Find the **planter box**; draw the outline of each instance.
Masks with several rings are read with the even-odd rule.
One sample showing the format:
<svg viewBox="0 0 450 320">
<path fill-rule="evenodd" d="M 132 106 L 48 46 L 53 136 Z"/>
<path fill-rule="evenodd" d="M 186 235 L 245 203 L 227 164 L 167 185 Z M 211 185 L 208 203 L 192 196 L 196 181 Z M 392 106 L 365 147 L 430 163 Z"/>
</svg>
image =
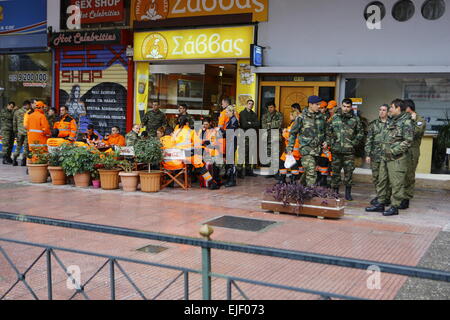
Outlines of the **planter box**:
<svg viewBox="0 0 450 320">
<path fill-rule="evenodd" d="M 289 204 L 285 207 L 282 202 L 277 201 L 271 196 L 264 193 L 261 205 L 262 209 L 275 212 L 282 213 L 294 214 L 299 215 L 305 215 L 314 216 L 320 218 L 326 218 L 339 219 L 344 215 L 345 203 L 344 199 L 332 199 L 314 198 L 309 201 L 305 202 L 302 206 L 295 203 Z"/>
</svg>

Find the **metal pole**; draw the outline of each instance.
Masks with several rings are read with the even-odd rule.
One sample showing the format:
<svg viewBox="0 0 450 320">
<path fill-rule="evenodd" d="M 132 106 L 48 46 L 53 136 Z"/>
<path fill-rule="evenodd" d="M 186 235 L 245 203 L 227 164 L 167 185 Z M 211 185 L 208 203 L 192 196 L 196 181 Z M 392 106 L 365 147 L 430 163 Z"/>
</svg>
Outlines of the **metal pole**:
<svg viewBox="0 0 450 320">
<path fill-rule="evenodd" d="M 203 300 L 211 300 L 211 275 L 210 277 L 211 271 L 211 249 L 207 247 L 202 247 L 202 284 Z M 214 230 L 208 225 L 203 225 L 200 230 L 200 235 L 205 238 L 206 242 L 210 240 L 210 237 Z"/>
<path fill-rule="evenodd" d="M 48 294 L 48 298 L 49 300 L 53 300 L 52 293 L 52 274 L 51 257 L 51 253 L 52 249 L 48 249 L 46 250 L 47 266 L 47 270 Z"/>
<path fill-rule="evenodd" d="M 115 282 L 114 265 L 114 259 L 110 259 L 110 278 L 111 296 L 111 300 L 115 300 Z"/>
<path fill-rule="evenodd" d="M 184 298 L 185 300 L 189 300 L 189 275 L 187 271 L 184 271 L 184 285 L 185 283 L 184 287 L 185 291 L 184 294 Z"/>
</svg>

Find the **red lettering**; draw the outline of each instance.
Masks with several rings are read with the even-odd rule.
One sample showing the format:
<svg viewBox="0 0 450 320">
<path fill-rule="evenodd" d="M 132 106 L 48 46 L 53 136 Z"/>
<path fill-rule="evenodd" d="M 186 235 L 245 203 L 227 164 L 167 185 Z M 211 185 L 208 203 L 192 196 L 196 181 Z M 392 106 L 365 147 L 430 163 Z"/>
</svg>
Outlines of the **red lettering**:
<svg viewBox="0 0 450 320">
<path fill-rule="evenodd" d="M 119 61 L 123 66 L 127 66 L 127 62 L 120 56 L 126 51 L 126 48 L 122 48 L 119 52 L 116 52 L 114 48 L 110 47 L 107 48 L 114 54 L 114 57 L 106 64 L 108 67 L 112 65 L 115 61 Z"/>
<path fill-rule="evenodd" d="M 92 71 L 92 79 L 93 81 L 91 82 L 95 82 L 95 79 L 102 79 L 102 71 Z"/>
<path fill-rule="evenodd" d="M 62 81 L 60 82 L 65 83 L 69 83 L 73 82 L 71 80 L 71 72 L 69 71 L 62 71 L 61 75 Z"/>
<path fill-rule="evenodd" d="M 63 62 L 62 64 L 62 68 L 73 67 L 81 67 L 85 66 L 85 56 L 83 55 L 76 55 L 78 54 L 73 55 L 66 53 L 68 52 L 63 52 L 63 61 L 66 60 L 70 60 L 68 61 L 75 60 L 80 60 L 80 62 Z"/>
<path fill-rule="evenodd" d="M 61 74 L 61 83 L 92 83 L 96 81 L 96 79 L 102 79 L 103 76 L 102 71 L 98 70 L 99 71 L 93 70 L 85 70 L 81 71 L 79 70 L 76 70 L 72 71 L 62 71 Z"/>
</svg>

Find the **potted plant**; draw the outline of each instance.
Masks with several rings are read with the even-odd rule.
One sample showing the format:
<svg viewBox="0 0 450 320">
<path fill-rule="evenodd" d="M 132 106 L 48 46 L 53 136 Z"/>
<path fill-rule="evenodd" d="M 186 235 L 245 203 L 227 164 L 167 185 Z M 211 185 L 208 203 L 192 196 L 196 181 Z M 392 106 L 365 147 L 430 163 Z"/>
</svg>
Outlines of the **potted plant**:
<svg viewBox="0 0 450 320">
<path fill-rule="evenodd" d="M 119 175 L 121 180 L 122 186 L 123 191 L 128 192 L 136 192 L 139 181 L 139 172 L 135 171 L 133 171 L 135 166 L 133 161 L 125 159 L 125 160 L 121 161 L 119 165 L 119 166 L 123 171 L 119 173 Z"/>
<path fill-rule="evenodd" d="M 148 164 L 148 171 L 141 171 L 139 172 L 141 188 L 142 192 L 159 192 L 161 185 L 161 170 L 151 170 L 152 166 L 158 167 L 163 159 L 162 145 L 159 139 L 153 137 L 148 139 L 138 141 L 135 146 L 135 155 L 137 162 L 144 163 Z"/>
<path fill-rule="evenodd" d="M 338 194 L 332 190 L 324 187 L 314 186 L 304 186 L 300 184 L 284 183 L 286 184 L 276 184 L 268 188 L 263 195 L 262 205 L 262 209 L 277 212 L 309 215 L 321 218 L 339 218 L 344 215 L 345 201 L 339 198 Z"/>
<path fill-rule="evenodd" d="M 101 187 L 100 176 L 98 169 L 100 169 L 101 166 L 97 164 L 95 166 L 94 164 L 94 169 L 91 173 L 92 183 L 93 188 L 98 189 Z"/>
<path fill-rule="evenodd" d="M 119 188 L 119 173 L 122 169 L 119 167 L 120 161 L 118 160 L 119 154 L 118 150 L 115 152 L 101 153 L 99 156 L 96 164 L 98 165 L 98 172 L 100 176 L 101 188 L 105 190 L 113 190 Z"/>
<path fill-rule="evenodd" d="M 67 155 L 70 150 L 69 144 L 64 144 L 59 147 L 54 149 L 53 151 L 49 153 L 48 167 L 53 185 L 65 185 L 67 177 L 62 167 L 62 163 L 64 159 Z"/>
<path fill-rule="evenodd" d="M 98 157 L 97 153 L 91 151 L 84 147 L 79 147 L 71 145 L 66 151 L 66 153 L 61 165 L 63 169 L 67 176 L 74 176 L 75 187 L 88 187 L 90 183 L 90 176 L 94 169 L 94 165 Z"/>
<path fill-rule="evenodd" d="M 39 148 L 34 148 L 31 153 L 31 159 L 30 163 L 27 163 L 28 170 L 29 174 L 30 182 L 35 183 L 46 183 L 48 178 L 48 162 L 49 156 L 48 152 L 43 149 Z"/>
</svg>

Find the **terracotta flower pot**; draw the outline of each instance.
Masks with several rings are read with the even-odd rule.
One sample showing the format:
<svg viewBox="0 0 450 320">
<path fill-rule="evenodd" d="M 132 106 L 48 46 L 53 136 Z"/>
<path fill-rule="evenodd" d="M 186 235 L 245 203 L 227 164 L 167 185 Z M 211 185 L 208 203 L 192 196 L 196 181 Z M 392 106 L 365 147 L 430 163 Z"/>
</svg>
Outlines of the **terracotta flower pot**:
<svg viewBox="0 0 450 320">
<path fill-rule="evenodd" d="M 74 175 L 73 179 L 74 177 L 75 186 L 78 187 L 86 188 L 89 187 L 90 183 L 90 173 L 88 172 L 85 173 L 82 173 Z"/>
<path fill-rule="evenodd" d="M 100 175 L 101 187 L 104 190 L 110 190 L 119 189 L 119 175 L 120 169 L 107 170 L 105 169 L 99 169 L 98 171 Z"/>
<path fill-rule="evenodd" d="M 139 174 L 140 178 L 141 190 L 143 192 L 156 192 L 160 191 L 161 183 L 161 171 L 156 170 L 150 172 L 144 171 L 140 171 Z"/>
<path fill-rule="evenodd" d="M 48 170 L 50 173 L 51 178 L 53 186 L 54 185 L 65 185 L 66 183 L 66 176 L 62 168 L 63 167 L 54 167 L 50 166 L 49 165 Z"/>
<path fill-rule="evenodd" d="M 48 164 L 27 164 L 29 174 L 30 182 L 35 183 L 46 183 L 48 178 L 48 172 L 47 167 L 48 169 Z"/>
<path fill-rule="evenodd" d="M 119 175 L 121 180 L 122 186 L 123 191 L 128 192 L 136 192 L 139 181 L 139 172 L 134 171 L 130 173 L 122 172 L 119 173 Z"/>
</svg>

